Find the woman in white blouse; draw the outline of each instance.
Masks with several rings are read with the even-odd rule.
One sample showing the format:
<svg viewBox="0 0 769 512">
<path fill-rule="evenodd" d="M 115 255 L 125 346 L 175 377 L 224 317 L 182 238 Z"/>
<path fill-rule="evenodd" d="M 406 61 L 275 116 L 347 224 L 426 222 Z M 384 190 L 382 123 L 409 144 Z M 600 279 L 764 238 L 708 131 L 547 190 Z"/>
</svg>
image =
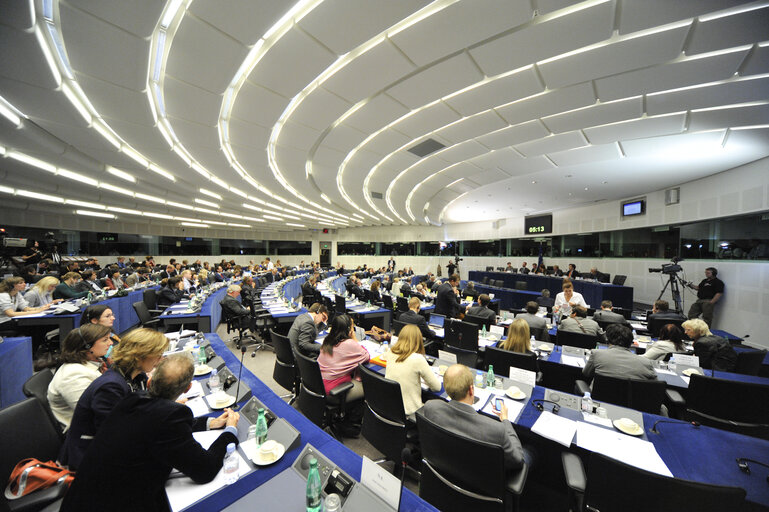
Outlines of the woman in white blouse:
<svg viewBox="0 0 769 512">
<path fill-rule="evenodd" d="M 52 294 L 53 290 L 59 285 L 60 281 L 54 276 L 46 276 L 36 283 L 28 290 L 24 296 L 24 299 L 28 302 L 30 307 L 35 307 L 44 306 L 48 304 L 55 304 L 61 301 L 63 299 L 53 299 Z"/>
<path fill-rule="evenodd" d="M 573 307 L 577 306 L 581 306 L 587 309 L 588 307 L 582 295 L 578 292 L 574 292 L 573 283 L 569 280 L 564 280 L 562 287 L 562 292 L 557 294 L 554 302 L 553 311 L 554 314 L 559 313 L 563 316 L 569 316 Z"/>
<path fill-rule="evenodd" d="M 24 297 L 22 293 L 26 287 L 24 279 L 20 277 L 11 277 L 4 280 L 0 283 L 0 331 L 7 332 L 15 331 L 10 321 L 15 317 L 38 313 L 48 309 L 51 305 L 46 305 L 38 307 L 31 307 Z"/>
<path fill-rule="evenodd" d="M 69 332 L 62 344 L 62 351 L 59 361 L 61 363 L 48 387 L 47 396 L 51 409 L 55 417 L 63 426 L 65 431 L 68 429 L 77 403 L 83 391 L 107 369 L 104 357 L 112 344 L 110 337 L 111 331 L 109 327 L 98 324 L 85 324 Z"/>
<path fill-rule="evenodd" d="M 685 346 L 682 340 L 682 330 L 674 324 L 666 324 L 660 328 L 659 336 L 659 340 L 654 342 L 648 346 L 643 356 L 649 359 L 656 360 L 663 359 L 667 354 L 686 351 Z"/>
<path fill-rule="evenodd" d="M 442 386 L 441 382 L 433 372 L 425 357 L 425 350 L 422 335 L 418 326 L 413 324 L 407 324 L 401 330 L 396 343 L 383 356 L 387 363 L 385 377 L 400 383 L 405 412 L 409 419 L 415 420 L 414 413 L 423 406 L 421 391 L 422 380 L 434 392 L 439 392 Z"/>
</svg>

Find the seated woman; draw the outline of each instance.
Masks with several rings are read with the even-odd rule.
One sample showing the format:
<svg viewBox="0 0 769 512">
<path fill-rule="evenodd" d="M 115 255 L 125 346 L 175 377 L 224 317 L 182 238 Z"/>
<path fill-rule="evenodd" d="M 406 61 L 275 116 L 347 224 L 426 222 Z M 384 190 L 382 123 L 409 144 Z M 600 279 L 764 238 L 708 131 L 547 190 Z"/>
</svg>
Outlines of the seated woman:
<svg viewBox="0 0 769 512">
<path fill-rule="evenodd" d="M 562 285 L 562 292 L 557 294 L 554 302 L 553 313 L 563 316 L 567 316 L 571 315 L 572 308 L 576 306 L 581 306 L 587 309 L 587 305 L 583 297 L 580 293 L 574 291 L 573 283 L 569 279 L 565 279 Z"/>
<path fill-rule="evenodd" d="M 387 363 L 385 377 L 400 383 L 404 409 L 408 418 L 415 422 L 415 412 L 423 406 L 421 385 L 423 380 L 434 393 L 440 391 L 442 385 L 439 379 L 432 371 L 425 357 L 425 350 L 422 335 L 418 326 L 410 324 L 403 327 L 400 332 L 397 341 L 383 356 Z"/>
<path fill-rule="evenodd" d="M 73 470 L 77 468 L 91 440 L 97 433 L 102 423 L 115 405 L 130 393 L 146 389 L 148 375 L 155 367 L 168 347 L 169 341 L 163 334 L 151 329 L 139 328 L 129 332 L 113 353 L 113 366 L 90 384 L 78 400 L 67 436 L 61 450 L 59 460 Z"/>
<path fill-rule="evenodd" d="M 106 365 L 103 359 L 112 343 L 109 337 L 111 331 L 107 326 L 87 324 L 69 332 L 62 344 L 62 352 L 59 358 L 59 367 L 48 387 L 47 396 L 54 417 L 63 425 L 65 432 L 69 427 L 76 404 L 84 390 L 106 370 Z"/>
<path fill-rule="evenodd" d="M 50 307 L 50 303 L 37 307 L 31 307 L 22 294 L 27 285 L 22 277 L 11 277 L 4 279 L 0 285 L 0 330 L 6 335 L 17 332 L 12 321 L 14 317 L 38 313 L 44 311 Z"/>
<path fill-rule="evenodd" d="M 78 283 L 82 280 L 81 276 L 76 272 L 67 272 L 61 279 L 62 282 L 56 287 L 53 293 L 53 298 L 57 299 L 60 298 L 65 300 L 82 298 L 88 295 L 89 291 L 80 291 L 77 287 Z"/>
<path fill-rule="evenodd" d="M 656 360 L 662 360 L 667 354 L 677 352 L 685 352 L 685 346 L 682 340 L 682 332 L 680 328 L 673 324 L 667 324 L 662 326 L 659 332 L 659 339 L 648 346 L 643 356 L 649 359 Z"/>
<path fill-rule="evenodd" d="M 103 325 L 110 328 L 111 332 L 110 338 L 115 346 L 121 341 L 117 334 L 115 333 L 113 328 L 116 318 L 111 308 L 102 304 L 98 304 L 87 307 L 81 317 L 80 325 L 89 324 L 96 324 Z"/>
<path fill-rule="evenodd" d="M 496 347 L 513 352 L 525 354 L 533 354 L 531 347 L 530 327 L 524 318 L 516 318 L 510 325 L 508 329 L 507 338 L 498 342 Z"/>
<path fill-rule="evenodd" d="M 199 270 L 198 277 L 198 281 L 200 285 L 201 286 L 205 286 L 210 284 L 209 273 L 209 271 L 203 268 Z"/>
<path fill-rule="evenodd" d="M 706 322 L 700 319 L 692 319 L 685 321 L 682 325 L 684 331 L 689 338 L 693 340 L 693 345 L 694 355 L 698 356 L 701 368 L 732 372 L 736 366 L 737 354 L 727 339 L 712 333 L 709 328 Z"/>
<path fill-rule="evenodd" d="M 117 267 L 110 267 L 108 276 L 105 281 L 105 289 L 110 290 L 118 290 L 124 288 L 125 286 L 120 273 L 120 269 Z"/>
<path fill-rule="evenodd" d="M 373 279 L 371 285 L 370 289 L 371 293 L 371 302 L 381 302 L 382 300 L 381 294 L 379 290 L 381 285 L 380 281 L 376 279 Z"/>
<path fill-rule="evenodd" d="M 347 401 L 361 399 L 364 395 L 362 385 L 358 376 L 353 380 L 358 364 L 367 362 L 371 359 L 368 352 L 355 338 L 353 322 L 348 315 L 338 315 L 332 320 L 329 334 L 322 343 L 318 360 L 326 392 L 330 391 L 338 385 L 352 380 L 354 388 L 347 394 Z"/>
<path fill-rule="evenodd" d="M 54 290 L 60 283 L 57 277 L 51 276 L 46 276 L 36 283 L 25 293 L 24 298 L 29 304 L 29 306 L 33 308 L 61 302 L 61 299 L 53 299 L 52 294 Z"/>
<path fill-rule="evenodd" d="M 181 276 L 175 276 L 168 279 L 166 285 L 157 292 L 157 305 L 164 308 L 181 301 L 184 296 L 183 284 Z"/>
</svg>

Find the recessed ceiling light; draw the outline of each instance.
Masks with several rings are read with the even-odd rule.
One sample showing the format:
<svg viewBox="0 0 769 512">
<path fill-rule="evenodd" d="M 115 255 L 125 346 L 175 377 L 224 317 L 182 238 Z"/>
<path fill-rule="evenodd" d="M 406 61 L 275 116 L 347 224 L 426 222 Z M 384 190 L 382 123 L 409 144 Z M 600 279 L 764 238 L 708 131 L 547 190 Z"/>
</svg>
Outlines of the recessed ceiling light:
<svg viewBox="0 0 769 512">
<path fill-rule="evenodd" d="M 533 181 L 530 183 L 535 184 L 538 182 L 536 180 L 531 180 Z"/>
<path fill-rule="evenodd" d="M 585 187 L 584 190 L 587 191 L 590 189 L 587 187 Z"/>
</svg>

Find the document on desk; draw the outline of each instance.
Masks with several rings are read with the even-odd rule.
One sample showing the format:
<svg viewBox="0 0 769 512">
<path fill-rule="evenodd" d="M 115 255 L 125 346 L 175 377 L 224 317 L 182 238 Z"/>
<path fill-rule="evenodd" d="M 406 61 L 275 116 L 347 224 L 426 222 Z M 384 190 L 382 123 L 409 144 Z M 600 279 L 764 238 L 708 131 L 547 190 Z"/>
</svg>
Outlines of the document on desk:
<svg viewBox="0 0 769 512">
<path fill-rule="evenodd" d="M 179 398 L 193 399 L 203 394 L 203 389 L 200 381 L 194 380 L 191 383 L 190 388 L 187 392 L 182 394 Z"/>
<path fill-rule="evenodd" d="M 571 444 L 577 429 L 577 422 L 554 414 L 548 411 L 543 411 L 532 427 L 531 430 L 541 436 L 556 442 L 568 448 Z"/>
<path fill-rule="evenodd" d="M 189 477 L 183 476 L 169 478 L 166 483 L 166 490 L 171 508 L 175 512 L 179 511 L 226 486 L 222 470 L 220 470 L 216 477 L 210 482 L 206 484 L 195 484 Z M 218 438 L 222 431 L 210 431 L 194 432 L 193 436 L 201 445 L 204 449 L 208 449 L 213 442 Z M 242 457 L 236 450 L 236 454 L 239 459 L 239 478 L 251 471 L 250 467 Z M 173 471 L 171 476 L 177 476 Z"/>
<path fill-rule="evenodd" d="M 651 442 L 627 435 L 614 430 L 596 426 L 583 422 L 578 422 L 576 444 L 582 448 L 595 452 L 636 467 L 665 476 L 673 477 L 673 475 L 662 460 Z"/>
<path fill-rule="evenodd" d="M 521 402 L 502 396 L 494 394 L 496 395 L 485 404 L 481 411 L 493 415 L 497 415 L 493 406 L 495 398 L 502 398 L 508 410 L 508 420 L 514 423 L 516 423 L 527 402 L 525 401 Z"/>
<path fill-rule="evenodd" d="M 576 367 L 584 368 L 585 364 L 585 361 L 583 357 L 573 356 L 562 354 L 561 357 L 561 363 L 564 364 Z"/>
<path fill-rule="evenodd" d="M 201 417 L 207 415 L 209 412 L 209 408 L 207 403 L 203 396 L 199 396 L 199 397 L 188 400 L 185 405 L 192 410 L 194 417 Z"/>
<path fill-rule="evenodd" d="M 181 333 L 177 331 L 177 332 L 166 333 L 165 336 L 170 340 L 176 340 L 194 335 L 198 332 L 194 330 L 183 330 Z"/>
<path fill-rule="evenodd" d="M 630 324 L 633 329 L 640 330 L 646 330 L 647 328 L 647 326 L 643 324 L 632 322 Z"/>
</svg>

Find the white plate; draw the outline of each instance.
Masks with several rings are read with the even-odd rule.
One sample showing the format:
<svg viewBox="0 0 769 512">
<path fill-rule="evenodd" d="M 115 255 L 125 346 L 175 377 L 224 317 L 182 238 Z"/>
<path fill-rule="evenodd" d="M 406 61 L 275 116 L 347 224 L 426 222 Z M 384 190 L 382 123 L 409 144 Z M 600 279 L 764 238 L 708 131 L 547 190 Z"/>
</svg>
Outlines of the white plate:
<svg viewBox="0 0 769 512">
<path fill-rule="evenodd" d="M 613 424 L 617 429 L 626 434 L 635 436 L 639 436 L 643 435 L 644 431 L 639 425 L 632 421 L 633 427 L 627 427 L 621 423 L 621 420 L 627 420 L 627 418 L 621 418 L 623 419 L 613 421 Z"/>
<path fill-rule="evenodd" d="M 217 404 L 215 398 L 208 399 L 208 397 L 214 395 L 209 395 L 206 397 L 209 405 L 212 409 L 223 409 L 230 406 L 235 403 L 235 397 L 230 395 L 229 394 L 230 399 L 226 403 L 222 404 Z"/>
<path fill-rule="evenodd" d="M 207 365 L 203 365 L 201 366 L 195 366 L 194 375 L 196 376 L 200 376 L 208 374 L 212 371 L 212 368 Z"/>
<path fill-rule="evenodd" d="M 540 351 L 545 352 L 552 352 L 553 348 L 553 346 L 547 345 L 540 345 L 536 348 Z"/>
<path fill-rule="evenodd" d="M 496 335 L 490 334 L 489 333 L 486 337 L 487 340 L 492 341 L 497 341 L 498 337 L 497 339 Z"/>
<path fill-rule="evenodd" d="M 695 368 L 689 368 L 683 371 L 682 370 L 682 374 L 689 376 L 696 374 L 703 375 L 703 373 L 697 369 Z"/>
<path fill-rule="evenodd" d="M 286 450 L 284 445 L 278 443 L 278 452 L 276 458 L 268 461 L 263 459 L 260 452 L 254 445 L 253 439 L 248 442 L 248 449 L 243 445 L 243 450 L 244 452 L 254 464 L 261 466 L 267 466 L 275 463 L 281 459 L 285 453 Z"/>
<path fill-rule="evenodd" d="M 509 397 L 516 400 L 520 400 L 526 398 L 527 395 L 521 390 L 518 388 L 514 386 L 512 386 L 506 390 L 505 394 Z"/>
</svg>

